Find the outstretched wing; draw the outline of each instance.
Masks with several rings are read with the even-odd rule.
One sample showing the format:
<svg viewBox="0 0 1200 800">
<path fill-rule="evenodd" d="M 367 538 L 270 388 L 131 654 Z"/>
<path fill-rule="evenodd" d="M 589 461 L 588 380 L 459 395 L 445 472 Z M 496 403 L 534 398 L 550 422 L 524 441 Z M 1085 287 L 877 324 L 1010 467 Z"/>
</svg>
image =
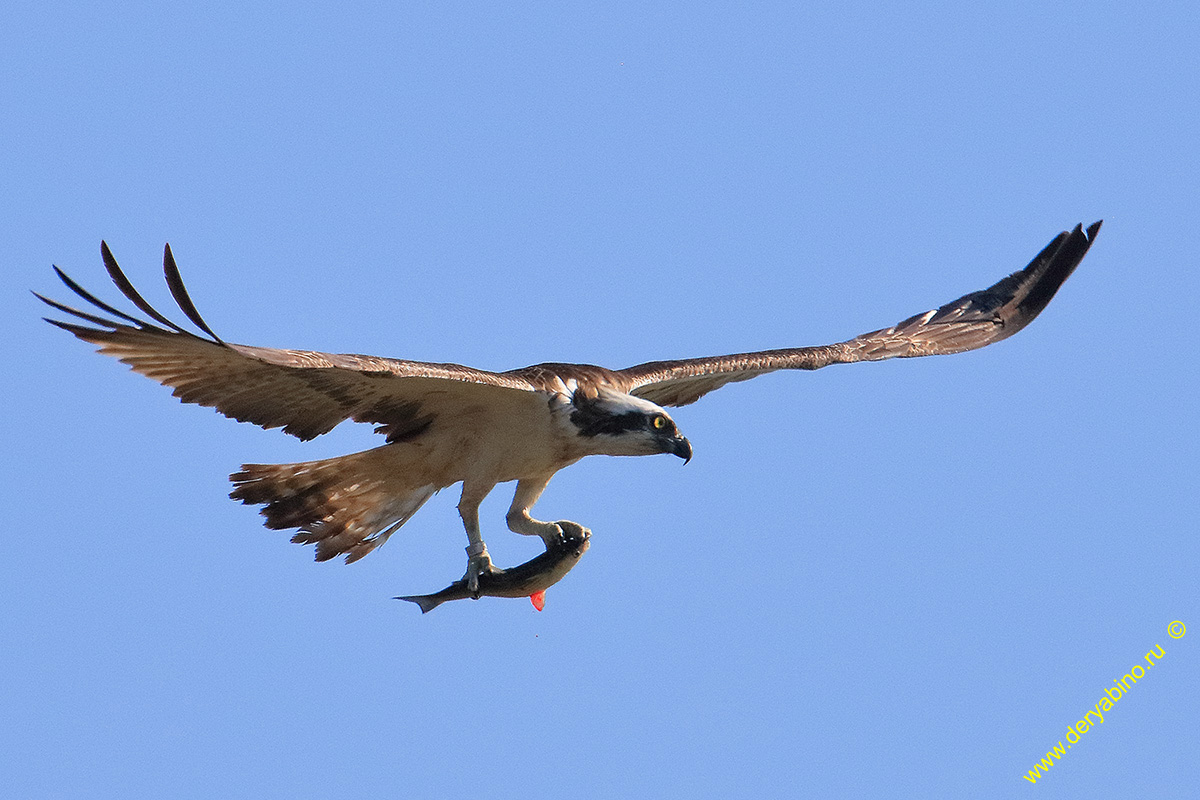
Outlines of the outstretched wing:
<svg viewBox="0 0 1200 800">
<path fill-rule="evenodd" d="M 169 289 L 183 313 L 207 336 L 193 334 L 157 311 L 137 292 L 102 241 L 101 251 L 108 273 L 121 292 L 156 325 L 119 310 L 93 296 L 55 266 L 55 271 L 69 289 L 110 317 L 78 310 L 35 293 L 45 303 L 77 319 L 72 321 L 46 320 L 126 363 L 136 371 L 170 387 L 182 401 L 212 407 L 228 417 L 270 428 L 282 427 L 285 432 L 306 440 L 327 432 L 346 419 L 376 424 L 389 441 L 403 440 L 424 431 L 442 411 L 495 401 L 501 404 L 540 388 L 518 375 L 503 375 L 452 364 L 425 363 L 366 356 L 256 347 L 227 343 L 215 335 L 198 313 L 183 284 L 169 246 L 164 251 L 164 272 Z"/>
<path fill-rule="evenodd" d="M 682 360 L 649 362 L 616 372 L 628 392 L 663 406 L 680 406 L 692 403 L 707 393 L 732 382 L 741 381 L 781 369 L 816 369 L 832 364 L 956 353 L 980 348 L 1017 333 L 1040 313 L 1087 253 L 1101 225 L 1099 221 L 1085 229 L 1078 225 L 1073 231 L 1060 233 L 1024 268 L 984 290 L 968 294 L 937 309 L 913 316 L 891 327 L 867 333 L 844 342 L 822 346 L 773 350 Z"/>
</svg>

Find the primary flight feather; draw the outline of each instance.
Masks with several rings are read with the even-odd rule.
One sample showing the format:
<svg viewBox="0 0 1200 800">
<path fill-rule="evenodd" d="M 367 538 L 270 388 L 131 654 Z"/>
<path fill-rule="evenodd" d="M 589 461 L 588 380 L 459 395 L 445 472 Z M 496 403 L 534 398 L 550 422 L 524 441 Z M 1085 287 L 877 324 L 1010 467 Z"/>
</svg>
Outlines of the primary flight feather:
<svg viewBox="0 0 1200 800">
<path fill-rule="evenodd" d="M 673 454 L 688 461 L 693 449 L 664 408 L 683 406 L 724 385 L 782 369 L 816 369 L 833 364 L 954 353 L 980 348 L 1017 333 L 1042 311 L 1088 251 L 1102 223 L 1058 234 L 1025 268 L 982 290 L 893 325 L 836 344 L 647 363 L 619 370 L 581 364 L 546 363 L 498 373 L 457 365 L 240 345 L 219 338 L 204 321 L 186 291 L 169 246 L 164 251 L 164 274 L 174 300 L 200 333 L 190 332 L 153 308 L 135 289 L 103 242 L 100 249 L 108 273 L 120 291 L 149 321 L 122 311 L 93 296 L 56 267 L 55 271 L 69 289 L 107 316 L 81 311 L 38 294 L 38 298 L 74 320 L 47 320 L 165 385 L 184 402 L 213 407 L 226 416 L 311 440 L 346 420 L 375 424 L 387 443 L 373 449 L 335 458 L 290 464 L 246 464 L 232 476 L 234 499 L 261 506 L 269 529 L 298 529 L 291 541 L 315 544 L 318 561 L 344 555 L 347 563 L 361 558 L 382 543 L 440 489 L 462 482 L 459 510 L 468 538 L 467 587 L 476 593 L 480 576 L 494 570 L 479 528 L 478 505 L 499 482 L 518 482 L 506 520 L 512 532 L 540 536 L 548 547 L 589 533 L 573 521 L 542 522 L 529 513 L 554 473 L 586 456 Z"/>
</svg>

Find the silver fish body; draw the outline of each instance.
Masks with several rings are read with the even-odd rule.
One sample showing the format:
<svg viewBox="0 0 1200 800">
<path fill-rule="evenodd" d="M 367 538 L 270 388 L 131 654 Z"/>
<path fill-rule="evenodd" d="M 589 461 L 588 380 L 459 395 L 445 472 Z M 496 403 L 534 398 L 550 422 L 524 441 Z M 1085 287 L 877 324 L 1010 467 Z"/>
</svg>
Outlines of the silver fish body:
<svg viewBox="0 0 1200 800">
<path fill-rule="evenodd" d="M 456 581 L 437 593 L 424 595 L 402 596 L 393 598 L 416 603 L 424 614 L 445 602 L 484 596 L 512 598 L 527 597 L 542 591 L 561 580 L 577 563 L 590 546 L 590 534 L 585 530 L 581 535 L 565 538 L 529 561 L 508 569 L 498 569 L 479 575 L 479 592 L 474 595 L 468 590 L 466 578 Z"/>
</svg>

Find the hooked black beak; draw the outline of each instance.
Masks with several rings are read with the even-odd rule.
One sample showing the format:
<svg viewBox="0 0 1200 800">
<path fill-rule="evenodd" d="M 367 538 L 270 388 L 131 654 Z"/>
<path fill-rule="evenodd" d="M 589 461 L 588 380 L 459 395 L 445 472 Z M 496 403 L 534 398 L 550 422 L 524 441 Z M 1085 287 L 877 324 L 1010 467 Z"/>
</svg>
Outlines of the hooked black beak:
<svg viewBox="0 0 1200 800">
<path fill-rule="evenodd" d="M 689 441 L 684 437 L 679 437 L 671 441 L 671 448 L 669 452 L 683 459 L 686 464 L 692 459 L 692 449 Z"/>
</svg>

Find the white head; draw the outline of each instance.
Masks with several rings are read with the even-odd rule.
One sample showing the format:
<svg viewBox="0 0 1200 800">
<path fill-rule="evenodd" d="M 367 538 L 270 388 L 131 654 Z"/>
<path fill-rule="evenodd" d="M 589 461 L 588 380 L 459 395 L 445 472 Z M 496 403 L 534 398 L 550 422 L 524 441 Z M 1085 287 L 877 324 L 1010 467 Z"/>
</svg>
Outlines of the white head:
<svg viewBox="0 0 1200 800">
<path fill-rule="evenodd" d="M 674 422 L 664 409 L 646 400 L 601 387 L 591 396 L 580 390 L 575 391 L 572 397 L 569 419 L 578 437 L 587 441 L 593 453 L 611 455 L 646 455 L 670 453 L 689 461 L 692 455 L 690 443 L 679 432 Z"/>
</svg>

